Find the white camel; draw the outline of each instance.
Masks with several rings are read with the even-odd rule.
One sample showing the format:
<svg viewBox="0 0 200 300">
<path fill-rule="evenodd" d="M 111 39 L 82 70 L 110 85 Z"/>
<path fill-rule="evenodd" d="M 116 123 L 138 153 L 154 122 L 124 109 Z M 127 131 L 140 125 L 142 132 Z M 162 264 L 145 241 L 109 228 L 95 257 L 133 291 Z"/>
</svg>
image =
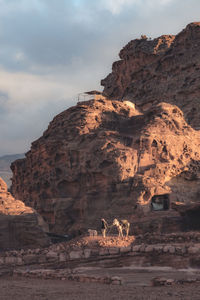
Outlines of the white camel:
<svg viewBox="0 0 200 300">
<path fill-rule="evenodd" d="M 92 229 L 88 229 L 88 232 L 89 236 L 97 236 L 98 235 L 97 231 Z"/>
<path fill-rule="evenodd" d="M 127 220 L 121 220 L 121 224 L 116 218 L 115 220 L 114 218 L 113 223 L 112 225 L 117 227 L 118 232 L 119 236 L 119 237 L 123 237 L 123 230 L 125 231 L 126 235 L 127 238 L 129 234 L 130 224 Z"/>
</svg>

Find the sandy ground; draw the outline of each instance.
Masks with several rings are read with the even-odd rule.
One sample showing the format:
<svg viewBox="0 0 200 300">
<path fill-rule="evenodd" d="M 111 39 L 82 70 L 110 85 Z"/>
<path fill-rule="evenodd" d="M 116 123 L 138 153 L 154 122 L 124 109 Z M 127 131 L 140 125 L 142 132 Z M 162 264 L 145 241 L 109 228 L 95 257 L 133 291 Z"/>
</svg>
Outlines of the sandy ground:
<svg viewBox="0 0 200 300">
<path fill-rule="evenodd" d="M 3 300 L 60 300 L 72 299 L 85 300 L 94 300 L 98 299 L 105 300 L 133 299 L 144 300 L 176 299 L 191 300 L 200 300 L 200 288 L 199 284 L 192 284 L 180 285 L 165 287 L 136 286 L 128 285 L 117 286 L 92 283 L 80 283 L 67 281 L 49 280 L 30 279 L 6 277 L 0 279 L 0 299 Z"/>
<path fill-rule="evenodd" d="M 166 286 L 158 287 L 152 286 L 152 279 L 156 277 L 163 277 L 173 279 L 190 279 L 200 277 L 200 272 L 197 270 L 177 270 L 172 268 L 160 267 L 154 267 L 136 268 L 132 266 L 126 267 L 111 267 L 79 266 L 76 270 L 76 272 L 90 275 L 107 276 L 117 276 L 121 277 L 123 281 L 123 285 L 111 285 L 99 283 L 95 283 L 77 282 L 65 280 L 65 281 L 60 280 L 28 278 L 16 276 L 11 276 L 5 275 L 0 278 L 0 300 L 69 300 L 101 300 L 122 300 L 136 299 L 139 300 L 162 300 L 167 299 L 198 300 L 200 299 L 200 283 L 193 283 L 175 284 L 171 286 Z"/>
<path fill-rule="evenodd" d="M 116 260 L 108 259 L 103 259 L 100 261 L 93 261 L 85 263 L 77 263 L 71 266 L 76 274 L 82 274 L 102 276 L 117 276 L 121 277 L 123 281 L 123 285 L 110 285 L 99 283 L 76 282 L 67 280 L 63 281 L 60 280 L 28 278 L 24 277 L 3 275 L 0 278 L 0 300 L 77 300 L 111 300 L 127 300 L 131 299 L 146 300 L 163 300 L 167 299 L 196 300 L 200 300 L 200 283 L 195 283 L 175 284 L 171 286 L 155 287 L 151 285 L 152 279 L 156 277 L 164 277 L 168 279 L 187 279 L 200 278 L 200 271 L 191 269 L 186 271 L 163 267 L 149 267 L 141 268 L 133 266 L 131 257 L 123 257 Z M 67 245 L 70 249 L 86 247 L 94 248 L 105 247 L 126 246 L 130 245 L 133 241 L 134 237 L 125 238 L 123 241 L 115 237 L 111 237 L 104 239 L 100 237 L 92 238 L 87 237 L 71 241 Z M 64 268 L 68 266 L 63 264 L 58 266 L 56 265 L 48 266 L 53 269 Z M 45 268 L 47 266 L 33 265 L 30 269 Z M 26 268 L 28 266 L 23 266 L 19 268 Z"/>
</svg>

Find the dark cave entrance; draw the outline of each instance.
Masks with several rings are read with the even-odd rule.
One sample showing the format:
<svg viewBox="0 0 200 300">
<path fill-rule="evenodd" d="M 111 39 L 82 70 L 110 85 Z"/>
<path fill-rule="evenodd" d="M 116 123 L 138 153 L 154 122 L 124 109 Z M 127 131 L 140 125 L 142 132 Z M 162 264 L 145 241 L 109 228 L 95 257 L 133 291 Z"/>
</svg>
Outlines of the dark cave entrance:
<svg viewBox="0 0 200 300">
<path fill-rule="evenodd" d="M 183 231 L 192 231 L 190 230 L 199 231 L 200 229 L 200 207 L 197 207 L 193 209 L 189 209 L 182 213 L 181 214 L 183 217 Z"/>
<path fill-rule="evenodd" d="M 170 206 L 170 203 L 169 194 L 164 194 L 162 195 L 156 195 L 152 197 L 151 202 L 151 210 L 154 211 L 162 211 L 169 210 Z"/>
</svg>

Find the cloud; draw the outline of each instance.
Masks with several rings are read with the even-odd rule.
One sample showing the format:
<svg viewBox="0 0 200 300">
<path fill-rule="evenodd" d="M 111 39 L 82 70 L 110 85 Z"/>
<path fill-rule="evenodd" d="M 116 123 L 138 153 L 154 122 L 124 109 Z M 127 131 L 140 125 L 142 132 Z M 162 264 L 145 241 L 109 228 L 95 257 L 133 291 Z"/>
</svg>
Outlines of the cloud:
<svg viewBox="0 0 200 300">
<path fill-rule="evenodd" d="M 102 7 L 105 9 L 106 9 L 114 15 L 118 15 L 124 11 L 125 10 L 133 9 L 133 7 L 135 11 L 139 11 L 145 9 L 145 7 L 160 7 L 168 5 L 173 2 L 177 2 L 174 0 L 101 0 L 100 2 Z"/>
<path fill-rule="evenodd" d="M 0 155 L 8 153 L 12 153 L 28 151 L 29 148 L 32 141 L 38 138 L 47 127 L 49 123 L 55 115 L 66 109 L 70 106 L 75 105 L 77 101 L 77 96 L 78 92 L 83 92 L 89 90 L 88 77 L 83 74 L 76 75 L 74 74 L 61 74 L 57 73 L 50 75 L 39 75 L 22 72 L 11 72 L 1 69 L 0 72 L 0 137 Z"/>
<path fill-rule="evenodd" d="M 23 152 L 29 148 L 32 141 L 41 135 L 54 115 L 76 103 L 76 94 L 92 89 L 100 89 L 100 80 L 110 72 L 113 61 L 119 59 L 118 54 L 121 48 L 132 39 L 140 37 L 141 33 L 153 37 L 163 34 L 176 34 L 190 22 L 199 20 L 200 0 L 101 0 L 97 1 L 89 0 L 0 0 L 0 123 L 0 154 Z"/>
<path fill-rule="evenodd" d="M 103 0 L 102 2 L 103 6 L 107 9 L 113 14 L 115 15 L 120 13 L 122 9 L 126 6 L 126 7 L 131 5 L 138 4 L 142 1 L 138 0 Z"/>
</svg>

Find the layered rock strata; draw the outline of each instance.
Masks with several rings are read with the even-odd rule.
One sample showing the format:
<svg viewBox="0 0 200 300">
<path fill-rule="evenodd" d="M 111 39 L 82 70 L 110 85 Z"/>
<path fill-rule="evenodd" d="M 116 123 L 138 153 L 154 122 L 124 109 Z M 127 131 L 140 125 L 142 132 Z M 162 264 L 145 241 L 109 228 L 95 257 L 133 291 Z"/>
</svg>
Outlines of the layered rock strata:
<svg viewBox="0 0 200 300">
<path fill-rule="evenodd" d="M 23 202 L 19 200 L 15 200 L 7 190 L 7 186 L 5 182 L 0 178 L 0 250 L 5 249 L 27 247 L 34 247 L 45 246 L 49 245 L 50 241 L 45 233 L 48 229 L 47 225 L 39 214 L 32 208 L 26 206 Z"/>
<path fill-rule="evenodd" d="M 125 99 L 132 101 L 136 104 L 144 111 L 154 104 L 161 102 L 166 102 L 178 105 L 184 113 L 187 122 L 196 129 L 200 129 L 200 120 L 199 116 L 200 106 L 200 54 L 199 50 L 200 46 L 200 23 L 195 22 L 190 24 L 176 36 L 169 35 L 162 36 L 153 40 L 145 39 L 137 39 L 130 42 L 122 49 L 119 55 L 121 60 L 114 63 L 112 69 L 112 73 L 107 76 L 102 82 L 104 89 L 104 93 L 107 97 L 120 100 Z"/>
<path fill-rule="evenodd" d="M 16 198 L 20 198 L 28 205 L 35 208 L 48 222 L 52 230 L 58 233 L 81 232 L 89 228 L 98 228 L 102 216 L 110 221 L 117 216 L 133 220 L 145 214 L 151 214 L 152 207 L 159 197 L 165 199 L 169 210 L 171 203 L 187 203 L 198 201 L 200 190 L 199 184 L 200 178 L 200 134 L 187 124 L 180 109 L 176 106 L 166 103 L 160 103 L 143 112 L 136 109 L 133 103 L 101 99 L 79 103 L 55 117 L 41 138 L 34 142 L 25 159 L 18 160 L 12 164 L 13 178 L 12 190 Z"/>
</svg>

